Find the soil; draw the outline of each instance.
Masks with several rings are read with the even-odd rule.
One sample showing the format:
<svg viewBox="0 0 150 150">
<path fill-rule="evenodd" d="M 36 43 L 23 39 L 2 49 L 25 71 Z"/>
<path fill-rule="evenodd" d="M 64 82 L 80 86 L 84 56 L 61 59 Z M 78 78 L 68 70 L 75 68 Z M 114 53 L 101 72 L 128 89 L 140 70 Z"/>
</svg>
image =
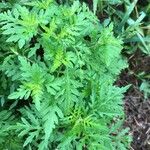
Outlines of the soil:
<svg viewBox="0 0 150 150">
<path fill-rule="evenodd" d="M 143 82 L 136 76 L 141 72 L 150 73 L 150 57 L 144 55 L 139 51 L 138 51 L 132 55 L 128 56 L 129 58 L 129 68 L 124 71 L 121 75 L 120 78 L 117 83 L 120 86 L 124 86 L 130 84 L 132 84 L 131 88 L 128 91 L 125 96 L 125 109 L 126 117 L 125 126 L 130 128 L 130 132 L 133 137 L 133 141 L 131 146 L 131 150 L 150 150 L 150 103 L 150 99 L 145 100 L 144 97 L 143 93 L 139 91 L 139 85 Z"/>
</svg>

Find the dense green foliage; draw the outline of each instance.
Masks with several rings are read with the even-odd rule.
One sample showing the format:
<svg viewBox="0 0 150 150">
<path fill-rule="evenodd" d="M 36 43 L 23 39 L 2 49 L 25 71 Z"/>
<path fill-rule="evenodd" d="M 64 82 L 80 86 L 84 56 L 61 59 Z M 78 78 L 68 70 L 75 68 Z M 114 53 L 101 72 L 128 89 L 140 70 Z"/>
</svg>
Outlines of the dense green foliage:
<svg viewBox="0 0 150 150">
<path fill-rule="evenodd" d="M 142 1 L 138 0 L 111 0 L 107 1 L 103 0 L 93 0 L 93 9 L 97 15 L 101 18 L 105 18 L 104 22 L 106 22 L 113 21 L 114 23 L 115 28 L 114 32 L 123 38 L 124 43 L 128 46 L 124 47 L 128 53 L 133 53 L 138 49 L 139 49 L 144 53 L 147 55 L 150 55 L 150 0 L 146 0 Z M 86 0 L 84 1 L 89 1 L 87 0 Z"/>
<path fill-rule="evenodd" d="M 53 0 L 45 0 L 41 1 L 31 0 L 27 0 L 24 2 L 1 3 L 0 24 L 0 43 L 0 96 L 1 103 L 0 122 L 0 149 L 23 150 L 21 149 L 38 150 L 52 150 L 56 149 L 61 150 L 80 150 L 84 149 L 93 150 L 125 150 L 129 147 L 131 138 L 128 135 L 128 130 L 122 128 L 122 123 L 124 119 L 123 100 L 122 102 L 123 94 L 129 87 L 124 87 L 120 88 L 114 85 L 114 83 L 121 70 L 127 67 L 126 59 L 121 56 L 121 51 L 123 47 L 123 43 L 120 37 L 115 37 L 113 33 L 113 24 L 104 25 L 100 24 L 98 18 L 89 9 L 85 4 L 80 4 L 77 0 L 71 4 L 59 4 Z"/>
</svg>

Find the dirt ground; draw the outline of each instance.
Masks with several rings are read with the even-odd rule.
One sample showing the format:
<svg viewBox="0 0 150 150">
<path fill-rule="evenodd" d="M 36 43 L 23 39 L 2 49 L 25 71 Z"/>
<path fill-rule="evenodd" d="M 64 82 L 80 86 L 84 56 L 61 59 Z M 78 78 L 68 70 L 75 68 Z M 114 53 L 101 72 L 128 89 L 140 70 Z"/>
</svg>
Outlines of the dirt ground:
<svg viewBox="0 0 150 150">
<path fill-rule="evenodd" d="M 140 73 L 141 72 L 150 73 L 150 57 L 146 56 L 145 56 L 139 51 L 136 52 L 136 53 L 130 56 L 128 56 L 129 58 L 129 69 L 126 69 L 121 75 L 119 80 L 117 84 L 120 86 L 124 86 L 130 84 L 132 84 L 131 88 L 128 91 L 125 96 L 125 109 L 126 117 L 125 126 L 130 128 L 131 135 L 133 135 L 133 141 L 131 146 L 131 150 L 150 150 L 150 99 L 145 100 L 142 92 L 140 92 L 139 87 L 142 81 L 136 75 Z"/>
</svg>

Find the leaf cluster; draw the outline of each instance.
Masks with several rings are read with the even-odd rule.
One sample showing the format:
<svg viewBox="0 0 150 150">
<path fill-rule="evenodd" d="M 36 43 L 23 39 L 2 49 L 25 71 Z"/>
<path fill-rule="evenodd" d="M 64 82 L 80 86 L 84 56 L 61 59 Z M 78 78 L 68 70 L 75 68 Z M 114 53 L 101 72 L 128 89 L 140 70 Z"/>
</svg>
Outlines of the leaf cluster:
<svg viewBox="0 0 150 150">
<path fill-rule="evenodd" d="M 123 94 L 129 87 L 124 87 L 120 88 L 114 85 L 114 83 L 121 70 L 127 67 L 126 59 L 122 57 L 121 52 L 123 47 L 123 43 L 120 37 L 115 37 L 113 33 L 113 24 L 105 26 L 99 23 L 98 19 L 89 9 L 84 2 L 82 5 L 79 1 L 75 1 L 71 4 L 59 4 L 53 0 L 26 0 L 23 4 L 22 2 L 10 3 L 2 2 L 0 6 L 7 6 L 2 8 L 0 15 L 0 39 L 1 43 L 0 50 L 0 96 L 1 100 L 0 125 L 1 129 L 0 138 L 1 149 L 8 149 L 51 150 L 55 149 L 62 150 L 80 150 L 84 149 L 95 150 L 126 150 L 129 146 L 131 139 L 128 135 L 128 130 L 121 127 L 124 119 L 123 100 L 122 102 Z M 16 138 L 10 147 L 11 142 L 5 142 L 6 147 L 2 144 L 4 139 L 11 140 L 10 132 Z"/>
</svg>

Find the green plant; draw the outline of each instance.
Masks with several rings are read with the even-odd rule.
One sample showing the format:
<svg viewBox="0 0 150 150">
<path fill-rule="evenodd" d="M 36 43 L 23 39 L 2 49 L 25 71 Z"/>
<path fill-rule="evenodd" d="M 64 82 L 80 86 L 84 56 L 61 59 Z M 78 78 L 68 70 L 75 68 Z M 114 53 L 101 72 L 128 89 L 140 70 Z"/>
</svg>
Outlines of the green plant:
<svg viewBox="0 0 150 150">
<path fill-rule="evenodd" d="M 142 93 L 143 91 L 144 97 L 144 99 L 147 100 L 150 98 L 150 84 L 149 80 L 150 78 L 150 74 L 143 72 L 139 73 L 137 76 L 136 74 L 137 78 L 138 78 L 142 81 L 141 82 L 139 89 Z"/>
<path fill-rule="evenodd" d="M 144 98 L 147 99 L 150 97 L 150 83 L 147 81 L 143 81 L 141 85 L 140 86 L 140 92 L 141 90 L 144 94 Z"/>
<path fill-rule="evenodd" d="M 15 138 L 18 135 L 17 141 L 19 148 L 8 145 L 7 149 L 28 149 L 50 150 L 54 149 L 65 150 L 80 150 L 84 149 L 95 150 L 123 150 L 129 148 L 131 139 L 128 134 L 128 130 L 122 128 L 124 118 L 123 101 L 122 102 L 123 94 L 129 86 L 120 88 L 114 85 L 114 83 L 121 70 L 127 67 L 127 61 L 121 56 L 121 52 L 123 43 L 120 37 L 113 36 L 113 23 L 106 26 L 101 25 L 96 17 L 85 4 L 80 4 L 78 0 L 70 4 L 59 4 L 53 0 L 31 0 L 26 0 L 25 3 L 14 3 L 9 7 L 3 7 L 0 14 L 0 31 L 1 35 L 0 58 L 0 84 L 1 108 L 5 109 L 5 113 L 13 112 L 13 115 L 16 119 L 11 123 L 11 116 L 5 119 L 5 123 L 8 127 L 8 130 L 0 130 L 4 136 L 2 138 L 6 138 L 11 139 L 7 136 L 10 131 Z M 3 148 L 1 144 L 1 149 L 5 149 L 7 145 Z"/>
<path fill-rule="evenodd" d="M 105 22 L 113 21 L 114 23 L 115 28 L 114 32 L 122 37 L 127 46 L 124 48 L 126 48 L 126 52 L 131 53 L 135 52 L 138 48 L 144 53 L 148 55 L 150 55 L 150 38 L 149 33 L 150 29 L 149 24 L 149 12 L 150 14 L 149 0 L 143 1 L 148 4 L 146 6 L 142 6 L 137 3 L 141 3 L 137 0 L 133 0 L 132 2 L 129 0 L 111 0 L 107 1 L 103 0 L 93 0 L 93 12 L 99 16 L 101 22 L 103 22 L 103 17 L 105 18 L 104 21 Z"/>
</svg>

